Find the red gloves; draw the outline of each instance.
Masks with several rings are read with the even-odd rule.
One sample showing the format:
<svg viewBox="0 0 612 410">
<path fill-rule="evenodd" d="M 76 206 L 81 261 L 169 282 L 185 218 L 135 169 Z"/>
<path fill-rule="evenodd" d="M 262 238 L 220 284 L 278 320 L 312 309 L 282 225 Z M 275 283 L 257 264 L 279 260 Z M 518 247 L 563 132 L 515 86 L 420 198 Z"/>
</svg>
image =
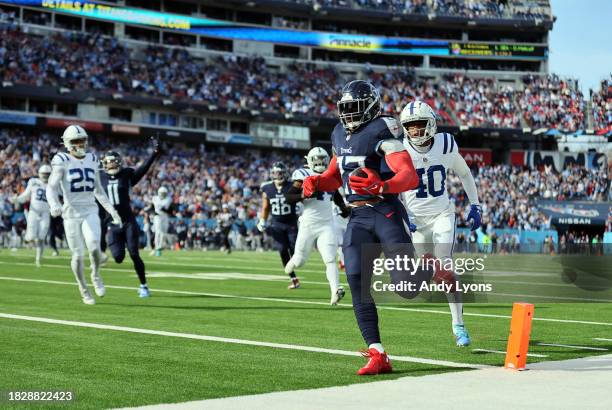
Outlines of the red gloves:
<svg viewBox="0 0 612 410">
<path fill-rule="evenodd" d="M 310 197 L 316 192 L 334 192 L 343 184 L 337 164 L 336 156 L 333 156 L 327 170 L 320 175 L 315 175 L 307 177 L 303 180 L 303 195 L 305 198 Z"/>
<path fill-rule="evenodd" d="M 383 190 L 384 183 L 376 172 L 370 169 L 366 168 L 360 168 L 366 175 L 365 177 L 356 175 L 351 175 L 349 178 L 349 185 L 354 192 L 359 195 L 370 196 L 376 196 L 381 194 Z"/>
</svg>

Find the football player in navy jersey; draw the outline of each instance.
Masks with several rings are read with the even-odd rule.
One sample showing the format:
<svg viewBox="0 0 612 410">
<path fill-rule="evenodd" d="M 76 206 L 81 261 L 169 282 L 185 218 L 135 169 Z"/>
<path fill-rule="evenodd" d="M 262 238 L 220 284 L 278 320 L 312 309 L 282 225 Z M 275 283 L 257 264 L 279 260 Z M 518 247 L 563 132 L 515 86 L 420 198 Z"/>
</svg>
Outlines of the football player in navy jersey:
<svg viewBox="0 0 612 410">
<path fill-rule="evenodd" d="M 407 213 L 398 198 L 398 194 L 417 187 L 418 179 L 411 158 L 402 143 L 403 135 L 402 127 L 395 118 L 381 115 L 380 95 L 373 85 L 366 81 L 354 80 L 345 85 L 337 105 L 340 121 L 332 132 L 333 157 L 328 168 L 323 174 L 306 177 L 303 183 L 303 195 L 308 198 L 317 192 L 330 192 L 342 187 L 352 212 L 343 241 L 343 248 L 347 278 L 351 291 L 355 316 L 363 337 L 368 345 L 368 351 L 363 354 L 369 359 L 366 365 L 357 372 L 361 375 L 387 373 L 393 369 L 381 342 L 376 305 L 369 294 L 371 272 L 361 272 L 362 258 L 362 244 L 380 243 L 383 247 L 387 245 L 411 243 Z"/>
<path fill-rule="evenodd" d="M 122 167 L 121 157 L 117 152 L 111 151 L 104 155 L 102 159 L 103 170 L 100 175 L 102 185 L 110 201 L 121 217 L 122 226 L 111 226 L 108 235 L 108 246 L 116 263 L 120 263 L 124 260 L 126 247 L 133 263 L 140 282 L 139 297 L 150 297 L 150 292 L 147 285 L 144 262 L 139 254 L 140 231 L 131 207 L 130 194 L 131 188 L 139 182 L 149 170 L 155 160 L 162 152 L 159 142 L 152 138 L 153 152 L 144 164 L 135 169 L 130 167 Z"/>
<path fill-rule="evenodd" d="M 274 246 L 279 252 L 284 267 L 287 265 L 295 251 L 295 245 L 298 232 L 296 206 L 296 201 L 288 201 L 289 198 L 294 199 L 293 196 L 301 197 L 301 193 L 294 193 L 291 189 L 293 185 L 289 180 L 289 173 L 287 167 L 281 162 L 275 162 L 272 166 L 270 173 L 272 181 L 264 182 L 260 189 L 262 197 L 262 207 L 259 221 L 257 225 L 258 230 L 262 232 L 267 231 L 272 237 L 274 242 Z M 300 283 L 293 270 L 289 274 L 292 283 L 287 287 L 290 289 L 296 289 L 300 287 Z M 267 221 L 270 215 L 271 222 L 268 226 Z"/>
</svg>

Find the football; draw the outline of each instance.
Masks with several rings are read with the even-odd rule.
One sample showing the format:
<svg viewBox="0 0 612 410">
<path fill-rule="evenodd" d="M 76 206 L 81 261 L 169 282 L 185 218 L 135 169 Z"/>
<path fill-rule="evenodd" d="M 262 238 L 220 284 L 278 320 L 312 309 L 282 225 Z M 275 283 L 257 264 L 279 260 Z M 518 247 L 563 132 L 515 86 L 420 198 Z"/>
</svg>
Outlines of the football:
<svg viewBox="0 0 612 410">
<path fill-rule="evenodd" d="M 350 172 L 349 176 L 357 176 L 363 178 L 367 178 L 368 176 L 366 172 L 365 171 L 366 167 L 360 167 Z M 378 173 L 374 170 L 373 169 L 369 169 L 369 171 L 379 177 Z"/>
</svg>

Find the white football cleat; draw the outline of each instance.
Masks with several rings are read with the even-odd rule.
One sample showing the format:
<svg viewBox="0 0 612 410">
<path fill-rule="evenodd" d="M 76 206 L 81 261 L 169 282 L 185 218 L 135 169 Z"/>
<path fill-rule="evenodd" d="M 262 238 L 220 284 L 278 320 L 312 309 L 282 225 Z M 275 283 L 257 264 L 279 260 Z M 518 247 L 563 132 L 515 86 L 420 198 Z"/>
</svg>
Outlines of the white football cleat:
<svg viewBox="0 0 612 410">
<path fill-rule="evenodd" d="M 332 296 L 330 303 L 333 306 L 337 305 L 342 299 L 345 295 L 345 291 L 343 287 L 341 285 Z"/>
<path fill-rule="evenodd" d="M 109 258 L 105 253 L 101 253 L 100 264 L 100 266 L 103 266 L 107 264 Z"/>
<path fill-rule="evenodd" d="M 94 298 L 91 295 L 88 290 L 84 290 L 86 291 L 82 292 L 82 299 L 83 303 L 89 305 L 93 305 L 96 303 Z"/>
<path fill-rule="evenodd" d="M 98 276 L 97 277 L 92 274 L 92 277 L 91 277 L 95 292 L 98 297 L 104 297 L 106 293 L 106 290 L 103 282 L 101 278 Z"/>
</svg>

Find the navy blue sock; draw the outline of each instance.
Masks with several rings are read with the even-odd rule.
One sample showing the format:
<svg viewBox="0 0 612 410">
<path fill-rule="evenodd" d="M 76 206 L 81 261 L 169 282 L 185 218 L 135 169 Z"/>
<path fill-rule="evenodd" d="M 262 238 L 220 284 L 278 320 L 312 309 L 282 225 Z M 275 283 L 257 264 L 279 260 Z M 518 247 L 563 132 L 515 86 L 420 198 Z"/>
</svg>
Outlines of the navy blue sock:
<svg viewBox="0 0 612 410">
<path fill-rule="evenodd" d="M 364 298 L 362 287 L 362 280 L 361 275 L 346 275 L 351 290 L 353 305 L 355 316 L 363 338 L 368 346 L 374 343 L 381 343 L 378 322 L 378 318 L 376 306 L 372 298 L 368 296 Z"/>
</svg>

